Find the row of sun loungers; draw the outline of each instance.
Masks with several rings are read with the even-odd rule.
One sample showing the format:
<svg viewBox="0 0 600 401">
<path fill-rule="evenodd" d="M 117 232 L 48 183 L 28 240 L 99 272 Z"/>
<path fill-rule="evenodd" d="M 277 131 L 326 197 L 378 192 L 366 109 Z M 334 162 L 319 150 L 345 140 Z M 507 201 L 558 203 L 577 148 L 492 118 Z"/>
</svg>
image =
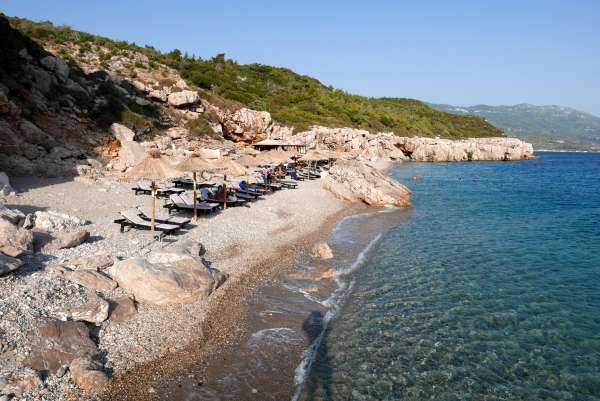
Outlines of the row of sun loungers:
<svg viewBox="0 0 600 401">
<path fill-rule="evenodd" d="M 297 188 L 299 180 L 317 178 L 321 175 L 316 171 L 311 171 L 309 176 L 308 171 L 290 172 L 291 179 L 280 179 L 275 182 L 247 184 L 244 180 L 228 187 L 227 202 L 214 183 L 206 182 L 195 183 L 198 189 L 195 209 L 202 214 L 211 214 L 223 208 L 226 203 L 228 207 L 243 206 L 263 198 L 267 194 L 284 189 L 293 189 Z M 173 186 L 159 188 L 155 189 L 157 196 L 169 199 L 164 205 L 165 211 L 158 209 L 155 213 L 155 237 L 161 239 L 165 236 L 173 233 L 182 228 L 192 220 L 188 218 L 173 214 L 177 212 L 191 212 L 194 208 L 193 189 L 193 180 L 185 178 L 181 178 L 173 181 Z M 128 209 L 121 212 L 119 217 L 114 222 L 120 224 L 120 229 L 122 233 L 128 228 L 151 230 L 152 208 L 141 206 L 134 209 Z M 132 189 L 136 194 L 151 194 L 150 183 L 139 182 Z"/>
</svg>

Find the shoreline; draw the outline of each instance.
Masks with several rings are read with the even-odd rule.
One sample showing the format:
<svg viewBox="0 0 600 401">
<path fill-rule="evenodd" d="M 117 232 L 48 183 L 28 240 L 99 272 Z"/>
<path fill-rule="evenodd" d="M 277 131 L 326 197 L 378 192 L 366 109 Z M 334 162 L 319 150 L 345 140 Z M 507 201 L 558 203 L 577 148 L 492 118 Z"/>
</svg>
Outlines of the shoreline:
<svg viewBox="0 0 600 401">
<path fill-rule="evenodd" d="M 293 270 L 299 255 L 304 252 L 308 253 L 314 244 L 327 238 L 340 221 L 350 215 L 357 214 L 369 209 L 365 206 L 348 203 L 345 208 L 327 217 L 322 224 L 303 236 L 289 243 L 280 245 L 270 256 L 260 263 L 250 266 L 245 273 L 230 281 L 217 291 L 209 303 L 209 309 L 205 318 L 196 329 L 197 337 L 192 339 L 183 349 L 166 355 L 113 377 L 109 391 L 104 397 L 108 400 L 113 399 L 149 401 L 159 399 L 155 389 L 163 386 L 163 382 L 169 382 L 164 377 L 171 378 L 178 374 L 193 372 L 194 380 L 204 383 L 205 369 L 210 362 L 227 353 L 230 347 L 247 332 L 247 328 L 238 326 L 248 317 L 250 309 L 244 301 L 257 294 L 263 288 L 273 281 L 276 275 Z M 294 249 L 291 253 L 288 248 Z M 149 388 L 155 390 L 149 392 Z"/>
<path fill-rule="evenodd" d="M 191 304 L 157 305 L 137 304 L 137 315 L 127 322 L 115 323 L 110 319 L 93 329 L 106 368 L 113 378 L 106 399 L 142 399 L 140 395 L 128 398 L 127 389 L 142 385 L 138 391 L 148 387 L 170 367 L 181 367 L 184 354 L 190 355 L 189 364 L 197 364 L 200 357 L 230 345 L 244 330 L 236 327 L 249 296 L 271 280 L 275 275 L 292 267 L 297 255 L 310 249 L 315 242 L 326 237 L 342 218 L 368 207 L 339 200 L 322 187 L 321 180 L 303 181 L 296 190 L 281 190 L 247 207 L 230 208 L 214 216 L 200 218 L 198 224 L 180 236 L 174 237 L 174 244 L 189 237 L 199 239 L 208 251 L 204 256 L 208 263 L 229 275 L 229 279 L 207 299 Z M 43 278 L 46 293 L 54 294 L 60 288 L 77 294 L 77 298 L 61 297 L 49 303 L 43 291 L 32 307 L 20 318 L 19 327 L 12 327 L 9 321 L 2 322 L 0 329 L 13 334 L 17 347 L 27 354 L 28 342 L 25 334 L 35 326 L 38 316 L 60 319 L 64 311 L 86 300 L 85 288 L 56 276 L 49 267 L 75 257 L 107 253 L 126 258 L 142 255 L 171 244 L 151 241 L 147 233 L 134 230 L 119 234 L 119 227 L 112 221 L 119 210 L 145 204 L 150 197 L 134 195 L 127 184 L 107 180 L 94 185 L 79 180 L 27 178 L 13 180 L 20 195 L 8 197 L 6 206 L 29 212 L 40 210 L 51 210 L 78 216 L 91 222 L 86 227 L 94 240 L 70 249 L 41 254 L 30 261 L 24 270 L 10 276 L 10 281 L 0 280 L 0 289 L 6 289 L 4 297 L 0 298 L 0 309 L 26 304 L 21 293 L 10 293 L 16 287 L 34 287 Z M 61 377 L 51 375 L 46 381 L 48 399 L 98 399 L 73 387 L 68 374 Z M 108 301 L 127 295 L 118 287 L 113 292 L 101 295 Z M 12 367 L 0 368 L 0 375 L 10 373 Z M 152 399 L 152 393 L 148 393 L 145 399 Z"/>
</svg>

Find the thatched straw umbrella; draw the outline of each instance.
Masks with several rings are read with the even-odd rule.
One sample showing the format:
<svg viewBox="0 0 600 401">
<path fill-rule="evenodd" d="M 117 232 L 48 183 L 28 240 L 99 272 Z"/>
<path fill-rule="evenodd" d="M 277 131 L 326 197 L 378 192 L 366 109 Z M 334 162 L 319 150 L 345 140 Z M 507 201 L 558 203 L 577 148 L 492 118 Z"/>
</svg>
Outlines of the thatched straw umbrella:
<svg viewBox="0 0 600 401">
<path fill-rule="evenodd" d="M 310 162 L 314 162 L 316 167 L 316 165 L 317 161 L 328 160 L 330 155 L 325 152 L 321 151 L 317 149 L 318 150 L 312 150 L 307 152 L 306 154 L 302 155 L 301 160 L 309 162 L 309 170 L 308 175 L 310 180 Z"/>
<path fill-rule="evenodd" d="M 235 162 L 245 167 L 256 167 L 261 164 L 261 159 L 253 156 L 248 155 L 244 155 L 239 158 L 235 160 Z"/>
<path fill-rule="evenodd" d="M 236 176 L 243 176 L 247 174 L 247 169 L 235 161 L 225 158 L 221 158 L 211 162 L 211 166 L 213 169 L 218 170 L 224 175 L 224 210 L 227 206 L 227 175 Z"/>
<path fill-rule="evenodd" d="M 165 159 L 161 158 L 160 150 L 154 149 L 148 152 L 148 156 L 139 163 L 124 174 L 123 179 L 128 181 L 151 180 L 151 208 L 152 212 L 151 221 L 151 229 L 153 233 L 155 228 L 156 208 L 156 186 L 155 181 L 170 178 L 174 178 L 180 175 L 179 171 L 170 165 Z"/>
<path fill-rule="evenodd" d="M 184 172 L 192 172 L 193 188 L 193 221 L 196 222 L 197 220 L 197 181 L 196 179 L 197 173 L 202 173 L 203 171 L 212 169 L 212 165 L 208 162 L 204 160 L 196 153 L 192 153 L 185 160 L 175 166 L 177 169 Z"/>
</svg>

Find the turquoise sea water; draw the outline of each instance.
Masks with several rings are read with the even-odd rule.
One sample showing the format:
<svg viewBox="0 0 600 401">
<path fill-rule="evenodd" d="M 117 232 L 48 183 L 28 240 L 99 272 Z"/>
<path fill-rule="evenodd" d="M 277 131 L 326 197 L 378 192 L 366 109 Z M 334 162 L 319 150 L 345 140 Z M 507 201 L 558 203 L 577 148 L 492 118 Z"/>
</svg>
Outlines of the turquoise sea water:
<svg viewBox="0 0 600 401">
<path fill-rule="evenodd" d="M 515 163 L 406 164 L 393 168 L 391 175 L 412 189 L 414 207 L 401 213 L 401 222 L 384 234 L 371 248 L 359 267 L 343 279 L 352 284 L 341 309 L 328 325 L 300 398 L 304 400 L 600 400 L 600 154 L 542 153 L 541 160 Z M 339 232 L 338 247 L 349 234 Z M 413 176 L 423 177 L 413 182 Z"/>
</svg>

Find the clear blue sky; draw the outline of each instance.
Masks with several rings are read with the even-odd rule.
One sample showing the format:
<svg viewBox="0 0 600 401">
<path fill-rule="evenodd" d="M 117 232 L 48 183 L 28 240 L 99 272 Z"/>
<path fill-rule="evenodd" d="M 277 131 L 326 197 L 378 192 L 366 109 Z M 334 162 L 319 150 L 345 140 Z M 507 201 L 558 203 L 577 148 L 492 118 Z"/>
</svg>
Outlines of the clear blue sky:
<svg viewBox="0 0 600 401">
<path fill-rule="evenodd" d="M 0 10 L 9 15 L 69 25 L 77 29 L 118 39 L 153 45 L 162 50 L 177 48 L 206 58 L 222 52 L 242 63 L 260 63 L 287 67 L 353 93 L 371 96 L 411 97 L 427 101 L 459 105 L 532 103 L 566 105 L 600 115 L 600 0 L 442 1 L 326 1 L 299 0 L 295 1 L 160 0 L 128 1 L 4 0 L 0 6 Z"/>
</svg>

